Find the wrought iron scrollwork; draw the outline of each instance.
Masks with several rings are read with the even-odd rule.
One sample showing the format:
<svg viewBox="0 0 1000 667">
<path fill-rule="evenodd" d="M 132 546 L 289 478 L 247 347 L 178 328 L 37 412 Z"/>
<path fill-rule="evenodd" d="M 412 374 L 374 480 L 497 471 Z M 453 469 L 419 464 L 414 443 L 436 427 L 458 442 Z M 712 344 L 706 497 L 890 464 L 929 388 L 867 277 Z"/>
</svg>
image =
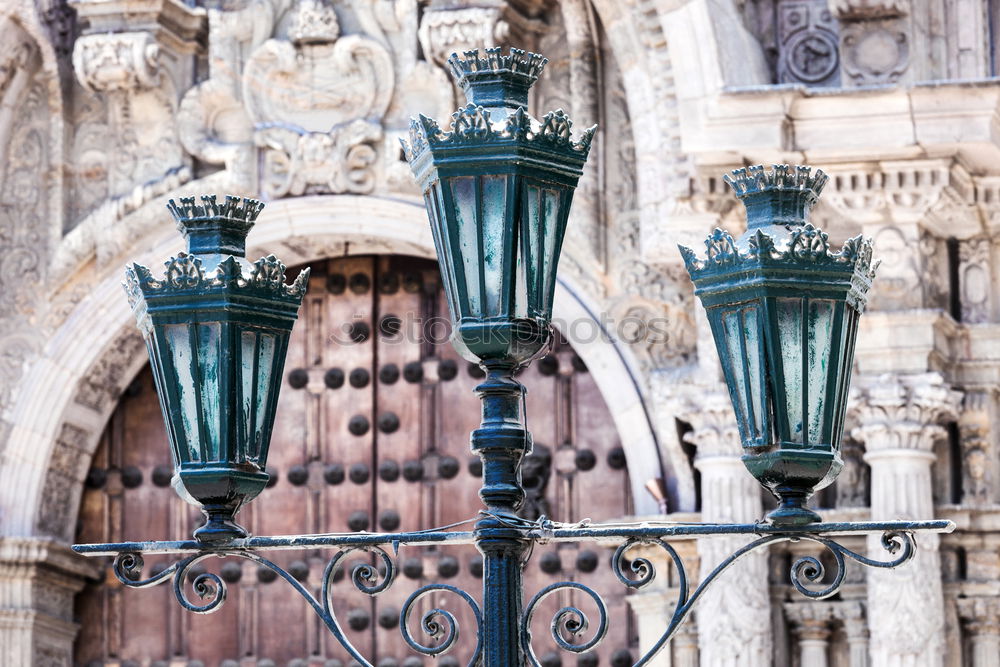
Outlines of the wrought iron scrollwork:
<svg viewBox="0 0 1000 667">
<path fill-rule="evenodd" d="M 613 571 L 622 584 L 634 590 L 642 589 L 652 583 L 656 575 L 655 567 L 650 559 L 642 556 L 632 559 L 625 557 L 628 552 L 637 546 L 654 546 L 664 550 L 674 568 L 677 580 L 677 596 L 672 616 L 659 639 L 633 666 L 640 667 L 653 659 L 673 636 L 692 610 L 697 601 L 719 576 L 745 555 L 774 543 L 807 540 L 822 545 L 832 554 L 834 565 L 831 582 L 818 589 L 808 587 L 807 583 L 823 582 L 827 575 L 826 569 L 819 559 L 812 555 L 800 557 L 790 566 L 789 577 L 792 585 L 803 595 L 813 599 L 824 599 L 836 594 L 840 590 L 846 575 L 846 560 L 850 559 L 868 567 L 895 568 L 909 561 L 915 554 L 915 541 L 911 531 L 885 531 L 881 538 L 882 547 L 896 558 L 886 561 L 880 561 L 861 555 L 826 537 L 810 534 L 775 534 L 761 536 L 749 542 L 722 561 L 691 590 L 684 562 L 674 548 L 661 537 L 634 537 L 622 543 L 616 550 L 611 562 Z M 576 589 L 588 594 L 597 605 L 600 616 L 599 627 L 593 638 L 586 643 L 572 644 L 563 637 L 561 630 L 576 638 L 585 633 L 589 623 L 587 616 L 576 607 L 563 607 L 552 620 L 552 637 L 560 648 L 575 653 L 583 653 L 599 646 L 607 631 L 606 607 L 600 596 L 591 589 L 575 582 L 559 582 L 542 589 L 525 608 L 522 624 L 522 637 L 525 654 L 532 665 L 539 667 L 540 663 L 530 645 L 531 638 L 530 625 L 537 603 L 557 590 Z"/>
<path fill-rule="evenodd" d="M 579 590 L 589 596 L 598 609 L 598 624 L 593 637 L 588 641 L 578 644 L 571 643 L 564 635 L 568 634 L 572 639 L 586 634 L 590 625 L 589 617 L 577 606 L 566 606 L 556 612 L 550 624 L 550 633 L 557 645 L 564 650 L 575 653 L 584 653 L 594 648 L 602 642 L 608 632 L 608 617 L 606 605 L 600 595 L 590 588 L 577 582 L 561 582 L 547 586 L 536 594 L 524 609 L 521 624 L 522 650 L 532 665 L 540 667 L 540 663 L 531 646 L 531 623 L 538 604 L 547 597 L 560 590 Z"/>
<path fill-rule="evenodd" d="M 420 620 L 420 627 L 425 634 L 439 642 L 436 646 L 422 644 L 414 639 L 409 628 L 409 619 L 415 605 L 422 598 L 435 592 L 445 592 L 457 595 L 467 603 L 473 614 L 476 624 L 477 643 L 468 662 L 469 667 L 481 664 L 483 619 L 479 605 L 471 595 L 456 587 L 444 584 L 430 584 L 417 589 L 406 601 L 401 609 L 399 626 L 404 640 L 414 651 L 429 656 L 436 657 L 444 654 L 452 648 L 459 637 L 459 624 L 453 613 L 440 607 L 435 607 L 425 612 Z"/>
<path fill-rule="evenodd" d="M 693 524 L 558 524 L 543 517 L 531 521 L 505 517 L 504 524 L 521 531 L 529 542 L 621 539 L 611 561 L 613 573 L 624 586 L 637 591 L 651 585 L 657 574 L 655 560 L 646 553 L 628 557 L 638 547 L 662 549 L 674 575 L 676 599 L 673 613 L 655 644 L 634 665 L 647 665 L 676 632 L 702 595 L 724 572 L 745 555 L 779 542 L 812 541 L 831 554 L 826 564 L 813 554 L 794 560 L 789 571 L 790 582 L 804 597 L 826 599 L 839 591 L 845 579 L 848 559 L 868 567 L 895 568 L 912 559 L 916 552 L 914 531 L 948 532 L 954 525 L 947 521 L 813 524 L 792 529 L 763 523 L 731 525 Z M 206 548 L 196 542 L 158 542 L 76 546 L 75 550 L 92 555 L 114 555 L 113 573 L 125 587 L 146 589 L 172 580 L 175 597 L 186 610 L 204 615 L 219 609 L 226 600 L 226 584 L 218 575 L 193 569 L 202 561 L 211 557 L 239 557 L 274 571 L 303 597 L 342 647 L 361 665 L 372 666 L 350 642 L 334 611 L 335 576 L 351 554 L 362 552 L 374 556 L 374 562 L 359 563 L 349 573 L 350 582 L 361 593 L 374 597 L 392 587 L 398 571 L 389 550 L 396 554 L 400 545 L 474 544 L 476 533 L 438 530 L 395 534 L 364 534 L 247 538 L 222 547 Z M 435 604 L 421 614 L 417 603 L 439 593 L 458 596 L 468 605 L 474 619 L 477 642 L 467 664 L 478 667 L 484 662 L 484 619 L 479 602 L 467 592 L 450 585 L 434 583 L 419 588 L 408 597 L 399 614 L 399 628 L 406 645 L 424 656 L 439 657 L 456 647 L 459 637 L 459 623 L 456 614 Z M 590 615 L 579 605 L 565 605 L 554 614 L 549 627 L 552 639 L 562 650 L 579 654 L 595 649 L 604 639 L 610 626 L 606 603 L 597 592 L 581 583 L 556 582 L 540 590 L 526 605 L 519 620 L 520 644 L 525 663 L 538 667 L 540 662 L 532 647 L 531 624 L 542 602 L 557 592 L 579 592 L 597 609 Z M 682 557 L 668 540 L 679 537 L 704 538 L 744 535 L 749 541 L 729 555 L 692 588 Z M 310 588 L 281 567 L 256 552 L 274 549 L 309 549 L 326 547 L 338 549 L 326 566 L 317 597 Z M 893 558 L 878 561 L 846 548 L 829 535 L 881 535 L 881 545 Z M 179 553 L 182 559 L 149 577 L 143 578 L 143 553 Z M 419 614 L 419 631 L 427 638 L 419 641 L 409 623 Z M 189 598 L 188 584 L 200 603 Z"/>
</svg>

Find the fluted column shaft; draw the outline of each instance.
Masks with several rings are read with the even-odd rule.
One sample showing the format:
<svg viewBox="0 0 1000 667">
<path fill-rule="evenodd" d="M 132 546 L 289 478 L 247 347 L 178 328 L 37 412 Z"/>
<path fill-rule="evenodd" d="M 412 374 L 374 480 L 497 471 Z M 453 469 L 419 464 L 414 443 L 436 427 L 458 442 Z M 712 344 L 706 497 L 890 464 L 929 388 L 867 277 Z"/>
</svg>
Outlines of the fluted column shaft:
<svg viewBox="0 0 1000 667">
<path fill-rule="evenodd" d="M 933 449 L 935 442 L 947 434 L 941 423 L 956 416 L 961 395 L 949 388 L 937 373 L 908 376 L 886 376 L 862 381 L 861 401 L 857 408 L 858 425 L 852 435 L 866 445 L 865 459 L 871 466 L 871 520 L 906 520 L 933 518 L 931 466 L 935 459 Z M 921 535 L 916 555 L 911 563 L 897 570 L 870 570 L 868 574 L 868 616 L 870 620 L 870 653 L 872 667 L 937 667 L 943 663 L 945 621 L 937 535 Z M 872 557 L 884 560 L 887 556 L 879 535 L 869 537 L 869 550 Z"/>
<path fill-rule="evenodd" d="M 766 551 L 746 555 L 723 575 L 706 591 L 697 608 L 700 663 L 702 667 L 764 667 L 771 664 L 772 644 Z M 706 522 L 731 523 L 753 522 L 762 516 L 760 487 L 745 468 L 740 457 L 742 453 L 736 422 L 728 395 L 723 388 L 713 387 L 698 395 L 690 396 L 679 412 L 681 418 L 694 428 L 685 438 L 698 448 L 695 464 L 701 473 L 702 487 L 702 520 Z M 702 580 L 724 559 L 749 541 L 745 536 L 699 540 L 698 547 L 701 565 Z"/>
</svg>

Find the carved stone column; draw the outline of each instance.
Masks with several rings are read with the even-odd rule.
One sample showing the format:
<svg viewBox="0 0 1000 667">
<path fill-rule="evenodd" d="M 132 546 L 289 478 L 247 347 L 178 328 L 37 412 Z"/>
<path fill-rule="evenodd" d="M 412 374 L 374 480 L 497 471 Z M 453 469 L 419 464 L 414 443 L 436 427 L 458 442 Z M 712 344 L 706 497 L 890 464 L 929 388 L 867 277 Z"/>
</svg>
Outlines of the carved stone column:
<svg viewBox="0 0 1000 667">
<path fill-rule="evenodd" d="M 1000 667 L 1000 599 L 993 597 L 978 597 L 974 598 L 961 598 L 956 601 L 959 615 L 969 636 L 970 646 L 971 667 Z"/>
<path fill-rule="evenodd" d="M 673 647 L 673 667 L 698 667 L 699 663 L 698 644 L 698 629 L 694 618 L 690 618 L 679 628 L 672 641 Z"/>
<path fill-rule="evenodd" d="M 795 629 L 798 641 L 799 655 L 799 664 L 803 667 L 828 667 L 828 648 L 831 631 L 831 622 L 834 617 L 834 603 L 803 601 L 804 602 L 785 603 L 785 615 Z"/>
<path fill-rule="evenodd" d="M 949 388 L 937 373 L 905 376 L 886 375 L 860 383 L 863 387 L 857 411 L 858 425 L 851 434 L 866 445 L 866 460 L 871 466 L 871 520 L 930 519 L 933 515 L 931 466 L 935 459 L 933 449 L 935 441 L 946 435 L 941 423 L 956 417 L 961 395 Z M 937 535 L 922 535 L 913 561 L 904 568 L 892 571 L 873 569 L 868 573 L 868 603 L 871 637 L 871 656 L 873 667 L 941 665 L 944 648 L 944 612 Z M 886 554 L 877 535 L 868 538 L 872 557 L 886 559 Z"/>
<path fill-rule="evenodd" d="M 663 587 L 658 587 L 625 598 L 635 614 L 638 626 L 639 644 L 639 652 L 643 655 L 650 650 L 662 633 L 665 626 L 665 621 L 671 616 L 676 596 L 671 594 Z M 651 667 L 672 667 L 677 664 L 671 660 L 671 651 L 669 646 L 661 651 L 653 660 L 648 663 Z M 677 634 L 672 641 L 676 647 Z M 662 567 L 667 566 L 664 559 Z"/>
<path fill-rule="evenodd" d="M 36 665 L 48 667 L 68 667 L 72 664 L 72 647 L 79 626 L 73 621 L 73 596 L 83 587 L 85 578 L 96 577 L 98 569 L 95 563 L 86 562 L 63 545 L 51 540 L 32 538 L 5 538 L 0 541 L 0 665 Z"/>
<path fill-rule="evenodd" d="M 869 634 L 864 604 L 860 601 L 852 600 L 834 604 L 833 612 L 834 618 L 840 621 L 844 626 L 848 647 L 850 667 L 867 667 L 869 663 Z"/>
<path fill-rule="evenodd" d="M 699 644 L 702 666 L 762 666 L 771 664 L 771 627 L 766 552 L 757 552 L 746 556 L 718 578 L 713 586 L 706 591 L 698 607 Z M 752 522 L 762 517 L 761 490 L 742 464 L 740 440 L 729 397 L 722 388 L 714 387 L 690 398 L 677 414 L 693 428 L 684 438 L 698 448 L 695 463 L 702 476 L 702 520 L 706 522 Z M 744 537 L 714 538 L 699 541 L 698 548 L 701 560 L 700 577 L 705 578 L 724 558 L 748 542 Z"/>
</svg>

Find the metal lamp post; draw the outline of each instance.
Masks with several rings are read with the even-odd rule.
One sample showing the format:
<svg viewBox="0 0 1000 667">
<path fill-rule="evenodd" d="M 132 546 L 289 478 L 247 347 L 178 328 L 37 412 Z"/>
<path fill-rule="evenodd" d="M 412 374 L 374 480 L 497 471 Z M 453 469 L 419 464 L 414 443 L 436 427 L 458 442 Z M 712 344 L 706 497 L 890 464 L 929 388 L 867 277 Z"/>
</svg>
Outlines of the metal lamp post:
<svg viewBox="0 0 1000 667">
<path fill-rule="evenodd" d="M 564 650 L 583 654 L 600 644 L 611 622 L 601 595 L 577 581 L 558 582 L 537 591 L 525 605 L 521 574 L 532 545 L 543 541 L 599 540 L 618 544 L 610 563 L 621 584 L 638 590 L 652 583 L 656 569 L 646 557 L 627 558 L 632 547 L 649 544 L 665 551 L 678 584 L 676 603 L 659 639 L 637 664 L 646 664 L 666 645 L 702 594 L 723 571 L 746 554 L 779 542 L 809 540 L 828 549 L 835 569 L 829 576 L 815 556 L 800 557 L 790 568 L 791 583 L 805 596 L 821 599 L 836 594 L 844 580 L 847 558 L 871 567 L 893 568 L 913 558 L 915 531 L 949 532 L 955 526 L 949 521 L 825 523 L 803 505 L 812 490 L 834 479 L 840 467 L 838 452 L 857 321 L 871 277 L 871 244 L 853 239 L 837 254 L 828 252 L 826 236 L 804 221 L 826 178 L 805 168 L 740 169 L 730 181 L 748 209 L 749 232 L 737 242 L 719 230 L 709 239 L 707 260 L 683 254 L 709 315 L 738 418 L 749 471 L 778 496 L 782 505 L 765 520 L 750 524 L 568 524 L 520 519 L 515 513 L 522 501 L 521 464 L 532 443 L 522 414 L 524 389 L 513 375 L 548 344 L 557 265 L 573 192 L 584 167 L 594 128 L 573 140 L 570 120 L 559 110 L 536 120 L 527 113 L 528 91 L 547 61 L 536 54 L 491 49 L 452 56 L 449 62 L 470 103 L 456 112 L 449 132 L 422 115 L 413 121 L 405 153 L 423 190 L 453 321 L 453 344 L 466 359 L 481 364 L 487 375 L 476 391 L 482 400 L 482 423 L 471 435 L 471 447 L 483 460 L 482 503 L 472 531 L 427 530 L 407 533 L 363 533 L 252 537 L 232 521 L 236 510 L 260 491 L 287 338 L 305 288 L 306 271 L 290 286 L 284 285 L 283 266 L 271 255 L 250 266 L 243 257 L 245 235 L 261 207 L 252 201 L 183 200 L 171 209 L 189 240 L 189 252 L 167 262 L 167 277 L 158 281 L 145 267 L 130 266 L 126 286 L 149 349 L 174 456 L 176 486 L 186 500 L 204 508 L 209 519 L 192 540 L 79 545 L 73 549 L 88 556 L 114 556 L 113 572 L 125 587 L 144 588 L 172 580 L 176 599 L 189 611 L 209 614 L 225 602 L 225 583 L 216 574 L 200 573 L 189 584 L 200 601 L 191 600 L 184 584 L 199 560 L 237 556 L 271 569 L 302 596 L 349 655 L 366 667 L 372 664 L 349 641 L 333 609 L 339 570 L 352 552 L 371 552 L 382 564 L 354 568 L 347 584 L 371 596 L 385 591 L 396 581 L 395 552 L 420 545 L 475 544 L 484 557 L 482 600 L 445 583 L 417 587 L 402 606 L 399 625 L 404 642 L 420 654 L 439 657 L 454 646 L 460 631 L 454 615 L 437 606 L 424 614 L 419 625 L 426 637 L 419 642 L 410 631 L 410 616 L 426 595 L 454 594 L 471 609 L 478 640 L 467 664 L 500 667 L 539 663 L 532 647 L 532 619 L 541 602 L 553 594 L 570 592 L 590 598 L 598 614 L 594 623 L 575 605 L 561 608 L 549 624 L 553 640 Z M 743 535 L 753 538 L 692 587 L 671 538 Z M 334 548 L 317 592 L 262 555 L 270 550 Z M 846 549 L 827 535 L 880 533 L 891 560 L 876 561 Z M 178 562 L 143 579 L 143 554 L 180 554 Z"/>
</svg>

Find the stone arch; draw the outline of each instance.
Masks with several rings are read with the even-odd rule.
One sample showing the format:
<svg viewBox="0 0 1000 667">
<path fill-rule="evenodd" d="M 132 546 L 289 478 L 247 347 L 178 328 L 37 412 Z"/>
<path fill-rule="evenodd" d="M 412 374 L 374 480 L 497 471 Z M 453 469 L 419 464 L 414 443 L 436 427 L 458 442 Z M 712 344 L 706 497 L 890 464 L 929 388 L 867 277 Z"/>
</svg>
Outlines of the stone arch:
<svg viewBox="0 0 1000 667">
<path fill-rule="evenodd" d="M 44 534 L 66 540 L 72 539 L 81 485 L 102 429 L 120 394 L 146 362 L 145 351 L 120 288 L 118 270 L 106 272 L 53 335 L 23 381 L 9 416 L 14 425 L 0 470 L 0 509 L 3 513 L 2 533 L 12 535 Z M 273 252 L 292 264 L 340 254 L 393 252 L 433 258 L 433 244 L 422 206 L 416 201 L 343 195 L 302 197 L 274 202 L 256 224 L 249 255 Z M 647 478 L 659 476 L 663 467 L 653 423 L 630 352 L 602 336 L 577 344 L 577 351 L 591 370 L 617 425 L 632 470 L 633 500 L 637 513 L 656 513 L 656 504 L 642 488 Z M 152 266 L 181 248 L 174 226 L 165 223 L 134 243 L 129 257 Z M 581 317 L 596 319 L 598 311 L 590 297 L 569 279 L 560 278 L 556 317 L 565 322 Z M 667 463 L 682 486 L 691 484 L 689 469 Z"/>
</svg>

